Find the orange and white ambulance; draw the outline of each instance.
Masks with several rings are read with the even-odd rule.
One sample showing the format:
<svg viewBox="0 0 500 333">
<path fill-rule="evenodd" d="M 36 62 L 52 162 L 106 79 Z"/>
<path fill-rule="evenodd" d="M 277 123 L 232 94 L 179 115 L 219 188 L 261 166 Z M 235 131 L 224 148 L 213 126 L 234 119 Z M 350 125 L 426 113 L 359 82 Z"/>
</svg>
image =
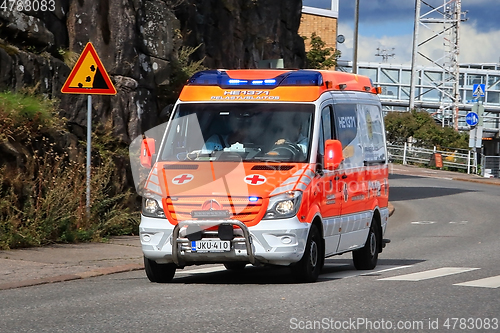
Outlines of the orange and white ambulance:
<svg viewBox="0 0 500 333">
<path fill-rule="evenodd" d="M 356 269 L 373 269 L 386 241 L 383 237 L 388 219 L 388 161 L 382 111 L 376 88 L 368 77 L 341 72 L 313 70 L 210 70 L 197 73 L 185 85 L 173 110 L 170 121 L 155 134 L 140 138 L 140 152 L 131 153 L 131 159 L 140 160 L 141 167 L 134 174 L 143 199 L 140 234 L 147 276 L 152 282 L 169 282 L 174 276 L 176 269 L 195 264 L 222 263 L 230 270 L 244 269 L 246 264 L 289 266 L 297 281 L 312 282 L 318 278 L 326 257 L 351 252 Z"/>
</svg>

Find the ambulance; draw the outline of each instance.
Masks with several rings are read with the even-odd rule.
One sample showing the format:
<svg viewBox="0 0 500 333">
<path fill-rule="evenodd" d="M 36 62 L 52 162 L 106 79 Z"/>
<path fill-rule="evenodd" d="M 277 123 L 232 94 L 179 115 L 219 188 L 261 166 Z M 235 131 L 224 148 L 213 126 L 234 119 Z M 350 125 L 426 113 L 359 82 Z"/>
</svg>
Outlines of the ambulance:
<svg viewBox="0 0 500 333">
<path fill-rule="evenodd" d="M 150 281 L 164 283 L 172 280 L 176 271 L 190 265 L 222 263 L 228 270 L 243 270 L 247 264 L 289 266 L 292 276 L 299 282 L 316 282 L 327 257 L 351 252 L 355 269 L 370 270 L 376 266 L 379 254 L 389 240 L 384 239 L 388 218 L 388 160 L 381 104 L 377 94 L 380 90 L 367 77 L 343 72 L 315 70 L 209 70 L 198 72 L 188 80 L 173 108 L 170 120 L 166 125 L 145 133 L 137 147 L 131 150 L 131 160 L 140 162 L 134 173 L 138 189 L 143 198 L 141 221 L 139 229 L 146 274 Z"/>
</svg>

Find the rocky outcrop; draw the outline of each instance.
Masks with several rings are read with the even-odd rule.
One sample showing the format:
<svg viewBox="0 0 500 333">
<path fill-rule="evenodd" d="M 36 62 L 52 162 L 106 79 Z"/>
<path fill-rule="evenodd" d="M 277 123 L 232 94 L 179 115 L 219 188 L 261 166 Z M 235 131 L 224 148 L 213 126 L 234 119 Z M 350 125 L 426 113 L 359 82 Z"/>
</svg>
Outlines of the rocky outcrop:
<svg viewBox="0 0 500 333">
<path fill-rule="evenodd" d="M 182 3 L 175 11 L 181 23 L 181 30 L 185 43 L 193 46 L 201 45 L 198 53 L 198 57 L 205 57 L 205 65 L 210 68 L 257 68 L 259 60 L 266 60 L 284 58 L 285 68 L 298 68 L 303 66 L 305 57 L 304 42 L 297 32 L 300 24 L 302 1 L 284 0 L 193 0 Z"/>
<path fill-rule="evenodd" d="M 208 68 L 256 68 L 259 60 L 283 58 L 286 68 L 302 67 L 305 57 L 304 44 L 297 32 L 300 21 L 301 0 L 114 0 L 78 0 L 70 1 L 56 0 L 55 11 L 33 12 L 0 11 L 0 89 L 19 90 L 28 87 L 36 87 L 38 92 L 61 100 L 61 113 L 74 128 L 86 126 L 87 98 L 82 95 L 61 94 L 60 90 L 71 69 L 64 61 L 62 54 L 70 52 L 80 53 L 89 41 L 93 43 L 118 92 L 116 96 L 93 96 L 93 119 L 95 124 L 112 123 L 115 133 L 123 142 L 128 143 L 143 131 L 158 124 L 160 112 L 169 102 L 160 98 L 162 90 L 171 86 L 180 47 L 184 45 L 195 47 L 201 45 L 192 56 L 192 60 L 203 60 L 203 65 Z"/>
</svg>

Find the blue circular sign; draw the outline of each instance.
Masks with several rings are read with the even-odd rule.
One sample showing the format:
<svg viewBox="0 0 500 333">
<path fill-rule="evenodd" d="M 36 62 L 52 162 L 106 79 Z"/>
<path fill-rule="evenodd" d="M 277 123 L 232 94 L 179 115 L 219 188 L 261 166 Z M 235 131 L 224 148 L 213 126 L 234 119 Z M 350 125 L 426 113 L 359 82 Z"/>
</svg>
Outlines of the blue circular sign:
<svg viewBox="0 0 500 333">
<path fill-rule="evenodd" d="M 477 113 L 473 112 L 469 112 L 466 116 L 466 122 L 469 126 L 473 126 L 477 125 L 479 121 L 479 117 Z"/>
</svg>

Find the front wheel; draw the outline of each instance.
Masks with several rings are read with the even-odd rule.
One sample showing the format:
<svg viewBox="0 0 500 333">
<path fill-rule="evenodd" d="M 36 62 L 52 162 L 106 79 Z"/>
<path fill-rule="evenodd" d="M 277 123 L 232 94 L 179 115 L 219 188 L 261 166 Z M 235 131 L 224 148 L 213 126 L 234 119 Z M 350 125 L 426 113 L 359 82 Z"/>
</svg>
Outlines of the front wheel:
<svg viewBox="0 0 500 333">
<path fill-rule="evenodd" d="M 299 282 L 314 282 L 317 280 L 323 264 L 324 260 L 322 248 L 321 236 L 316 226 L 312 225 L 310 229 L 306 246 L 302 259 L 291 267 L 292 273 L 295 279 Z"/>
<path fill-rule="evenodd" d="M 162 283 L 166 283 L 171 281 L 174 277 L 177 266 L 173 263 L 163 264 L 159 264 L 154 261 L 144 257 L 145 272 L 148 278 L 151 282 Z"/>
<path fill-rule="evenodd" d="M 375 268 L 377 264 L 379 251 L 378 250 L 379 246 L 378 245 L 379 240 L 378 233 L 376 227 L 376 221 L 372 220 L 371 226 L 369 232 L 367 240 L 364 247 L 360 249 L 356 250 L 352 252 L 354 265 L 357 270 L 371 270 Z"/>
</svg>

